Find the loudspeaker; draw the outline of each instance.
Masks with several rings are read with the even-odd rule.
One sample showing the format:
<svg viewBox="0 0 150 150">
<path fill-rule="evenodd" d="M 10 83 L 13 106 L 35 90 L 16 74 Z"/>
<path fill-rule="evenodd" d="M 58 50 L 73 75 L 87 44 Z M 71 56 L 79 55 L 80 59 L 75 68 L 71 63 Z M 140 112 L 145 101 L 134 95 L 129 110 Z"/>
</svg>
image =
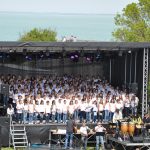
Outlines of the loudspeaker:
<svg viewBox="0 0 150 150">
<path fill-rule="evenodd" d="M 0 126 L 3 126 L 1 127 L 5 126 L 4 127 L 9 126 L 10 126 L 10 118 L 8 117 L 0 117 Z"/>
<path fill-rule="evenodd" d="M 9 96 L 9 85 L 7 84 L 1 84 L 1 89 L 0 87 L 1 91 L 0 92 L 1 94 Z"/>
</svg>

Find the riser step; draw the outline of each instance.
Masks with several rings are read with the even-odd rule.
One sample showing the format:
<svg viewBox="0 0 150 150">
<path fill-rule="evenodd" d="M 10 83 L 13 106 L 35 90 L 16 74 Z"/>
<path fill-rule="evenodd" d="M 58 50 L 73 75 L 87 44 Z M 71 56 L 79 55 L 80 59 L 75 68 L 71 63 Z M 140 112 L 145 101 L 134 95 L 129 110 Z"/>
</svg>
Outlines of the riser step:
<svg viewBox="0 0 150 150">
<path fill-rule="evenodd" d="M 13 138 L 14 140 L 21 139 L 19 140 L 24 139 L 28 139 L 24 137 L 21 138 Z"/>
<path fill-rule="evenodd" d="M 14 142 L 14 144 L 29 144 L 26 142 Z"/>
</svg>

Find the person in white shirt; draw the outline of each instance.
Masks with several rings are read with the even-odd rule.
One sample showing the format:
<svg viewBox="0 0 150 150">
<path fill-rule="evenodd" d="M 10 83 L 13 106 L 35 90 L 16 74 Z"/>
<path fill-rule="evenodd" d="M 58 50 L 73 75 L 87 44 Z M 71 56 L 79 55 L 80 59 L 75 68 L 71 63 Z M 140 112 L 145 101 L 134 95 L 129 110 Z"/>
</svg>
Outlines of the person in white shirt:
<svg viewBox="0 0 150 150">
<path fill-rule="evenodd" d="M 86 105 L 85 100 L 82 99 L 80 106 L 80 122 L 81 122 L 86 119 L 86 111 L 85 113 Z"/>
<path fill-rule="evenodd" d="M 102 126 L 101 122 L 98 122 L 96 128 L 95 126 L 96 138 L 96 150 L 99 150 L 99 143 L 101 143 L 102 149 L 102 150 L 106 149 L 104 147 L 104 136 L 103 138 L 104 134 L 104 132 L 107 130 Z"/>
<path fill-rule="evenodd" d="M 63 106 L 61 102 L 61 99 L 59 99 L 57 105 L 56 104 L 57 114 L 57 123 L 61 123 L 62 112 Z"/>
<path fill-rule="evenodd" d="M 9 118 L 10 116 L 13 121 L 15 120 L 14 109 L 12 106 L 12 104 L 9 104 L 7 110 L 7 114 Z"/>
<path fill-rule="evenodd" d="M 24 101 L 23 114 L 23 122 L 25 125 L 28 121 L 27 119 L 28 111 L 28 102 L 26 98 Z"/>
<path fill-rule="evenodd" d="M 46 101 L 45 110 L 46 122 L 47 123 L 49 123 L 50 115 L 51 111 L 50 110 L 51 105 L 50 107 L 50 102 L 48 101 Z"/>
<path fill-rule="evenodd" d="M 130 109 L 130 102 L 129 95 L 126 95 L 124 103 L 124 117 L 129 117 Z"/>
<path fill-rule="evenodd" d="M 55 122 L 56 113 L 57 107 L 56 109 L 56 104 L 55 100 L 52 101 L 51 110 L 51 118 L 52 122 Z"/>
<path fill-rule="evenodd" d="M 79 115 L 79 104 L 78 100 L 75 100 L 74 109 L 75 109 L 74 112 L 74 120 L 78 120 L 79 118 L 78 119 Z"/>
<path fill-rule="evenodd" d="M 109 100 L 107 98 L 104 106 L 104 121 L 108 122 L 109 121 L 109 117 L 110 107 Z"/>
<path fill-rule="evenodd" d="M 13 102 L 12 106 L 14 107 L 14 112 L 17 113 L 16 105 L 18 100 L 18 90 L 16 88 L 13 95 Z"/>
<path fill-rule="evenodd" d="M 40 122 L 42 123 L 44 121 L 45 109 L 44 101 L 42 99 L 39 106 L 40 106 Z"/>
<path fill-rule="evenodd" d="M 85 108 L 86 116 L 86 120 L 87 122 L 91 122 L 91 117 L 92 113 L 91 115 L 92 110 L 91 112 L 92 108 L 92 102 L 91 104 L 90 99 L 88 99 L 86 105 L 86 110 Z"/>
<path fill-rule="evenodd" d="M 98 105 L 98 121 L 102 121 L 101 122 L 103 121 L 104 109 L 103 99 L 101 99 Z"/>
<path fill-rule="evenodd" d="M 117 123 L 117 121 L 122 119 L 123 117 L 122 116 L 122 112 L 117 109 L 116 110 L 116 111 L 113 116 L 113 123 Z"/>
<path fill-rule="evenodd" d="M 66 123 L 67 118 L 68 106 L 66 102 L 66 100 L 64 100 L 63 103 L 63 111 L 62 109 L 63 117 L 63 123 Z"/>
<path fill-rule="evenodd" d="M 29 114 L 29 124 L 33 124 L 33 119 L 34 109 L 34 105 L 32 100 L 31 99 L 28 106 Z"/>
<path fill-rule="evenodd" d="M 93 110 L 92 108 L 93 114 L 93 123 L 95 123 L 97 119 L 97 115 L 98 111 L 97 102 L 95 100 L 93 103 Z"/>
<path fill-rule="evenodd" d="M 88 132 L 89 130 L 90 132 L 90 128 L 88 126 L 87 127 L 85 122 L 83 122 L 81 127 L 80 128 L 81 138 L 83 149 L 84 150 L 88 149 L 87 148 Z"/>
<path fill-rule="evenodd" d="M 115 99 L 111 99 L 110 104 L 110 109 L 109 116 L 109 120 L 112 121 L 114 113 L 115 113 L 116 109 Z"/>
<path fill-rule="evenodd" d="M 130 101 L 131 105 L 131 111 L 132 115 L 136 115 L 137 111 L 138 101 L 138 99 L 134 94 L 131 98 L 131 103 Z"/>
<path fill-rule="evenodd" d="M 23 110 L 24 104 L 23 106 L 22 100 L 19 100 L 17 103 L 17 108 L 16 106 L 17 110 L 17 120 L 19 124 L 22 123 L 23 119 Z"/>
<path fill-rule="evenodd" d="M 39 117 L 40 115 L 40 106 L 38 101 L 35 101 L 34 110 L 34 122 L 37 123 L 38 123 L 38 118 L 41 118 Z"/>
<path fill-rule="evenodd" d="M 72 115 L 73 117 L 74 111 L 74 105 L 72 100 L 71 100 L 68 106 L 68 113 Z"/>
</svg>

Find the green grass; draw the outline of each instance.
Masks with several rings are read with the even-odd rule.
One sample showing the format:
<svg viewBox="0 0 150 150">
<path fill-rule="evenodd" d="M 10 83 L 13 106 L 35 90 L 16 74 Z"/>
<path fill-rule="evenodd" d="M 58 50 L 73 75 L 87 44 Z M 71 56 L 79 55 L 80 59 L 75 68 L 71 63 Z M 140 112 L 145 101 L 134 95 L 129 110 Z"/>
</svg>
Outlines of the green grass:
<svg viewBox="0 0 150 150">
<path fill-rule="evenodd" d="M 3 148 L 0 150 L 14 150 L 14 148 L 10 148 L 6 147 L 8 148 Z M 17 148 L 17 150 L 26 150 L 23 148 Z"/>
</svg>

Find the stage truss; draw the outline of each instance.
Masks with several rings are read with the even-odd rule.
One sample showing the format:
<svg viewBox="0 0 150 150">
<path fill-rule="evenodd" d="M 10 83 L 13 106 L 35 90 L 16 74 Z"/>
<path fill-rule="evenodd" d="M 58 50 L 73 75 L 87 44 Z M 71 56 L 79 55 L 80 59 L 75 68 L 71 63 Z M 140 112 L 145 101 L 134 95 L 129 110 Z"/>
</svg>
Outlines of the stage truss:
<svg viewBox="0 0 150 150">
<path fill-rule="evenodd" d="M 143 118 L 144 114 L 148 112 L 148 96 L 147 98 L 148 94 L 147 96 L 148 82 L 148 57 L 149 53 L 148 55 L 149 49 L 148 48 L 144 48 L 143 55 L 143 84 L 142 99 L 142 116 Z"/>
</svg>

